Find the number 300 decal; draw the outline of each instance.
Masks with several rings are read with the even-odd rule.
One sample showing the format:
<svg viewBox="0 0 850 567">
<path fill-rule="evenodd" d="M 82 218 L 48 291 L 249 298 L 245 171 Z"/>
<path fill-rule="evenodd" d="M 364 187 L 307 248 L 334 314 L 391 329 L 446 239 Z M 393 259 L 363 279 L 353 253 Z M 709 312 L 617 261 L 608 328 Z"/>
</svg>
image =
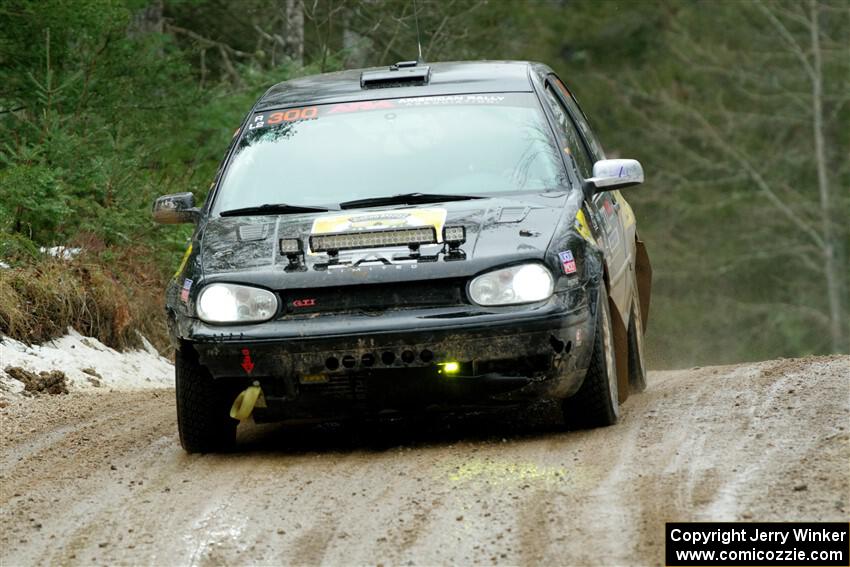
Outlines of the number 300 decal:
<svg viewBox="0 0 850 567">
<path fill-rule="evenodd" d="M 316 118 L 318 114 L 318 108 L 314 106 L 313 107 L 299 108 L 294 108 L 279 112 L 272 113 L 267 119 L 267 124 L 275 124 L 283 122 L 289 122 Z"/>
</svg>

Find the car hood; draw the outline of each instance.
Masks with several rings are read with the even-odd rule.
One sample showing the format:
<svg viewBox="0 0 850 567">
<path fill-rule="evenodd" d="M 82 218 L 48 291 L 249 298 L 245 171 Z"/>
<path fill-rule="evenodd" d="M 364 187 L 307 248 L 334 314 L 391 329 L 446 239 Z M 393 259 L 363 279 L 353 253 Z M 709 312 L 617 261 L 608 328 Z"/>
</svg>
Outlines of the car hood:
<svg viewBox="0 0 850 567">
<path fill-rule="evenodd" d="M 413 206 L 379 207 L 322 213 L 211 218 L 205 225 L 200 236 L 202 276 L 206 282 L 217 281 L 241 282 L 276 289 L 319 287 L 470 276 L 493 267 L 524 260 L 542 259 L 569 201 L 575 200 L 569 192 L 559 191 L 539 194 L 480 199 Z M 406 215 L 406 223 L 435 226 L 440 234 L 442 226 L 464 226 L 467 238 L 456 254 L 445 254 L 443 244 L 422 244 L 418 259 L 407 246 L 341 251 L 335 265 L 326 253 L 312 253 L 309 237 L 325 233 L 355 233 L 376 228 L 393 228 L 392 223 Z M 306 253 L 299 255 L 297 266 L 279 249 L 281 239 L 298 239 Z"/>
</svg>

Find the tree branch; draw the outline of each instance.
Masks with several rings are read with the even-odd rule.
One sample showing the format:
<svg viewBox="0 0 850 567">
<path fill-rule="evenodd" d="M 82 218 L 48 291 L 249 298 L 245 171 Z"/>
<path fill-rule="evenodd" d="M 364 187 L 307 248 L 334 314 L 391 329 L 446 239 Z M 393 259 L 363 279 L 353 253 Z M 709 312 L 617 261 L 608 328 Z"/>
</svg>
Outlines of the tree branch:
<svg viewBox="0 0 850 567">
<path fill-rule="evenodd" d="M 810 78 L 814 81 L 815 75 L 814 70 L 812 66 L 801 47 L 781 21 L 776 17 L 774 13 L 765 6 L 761 0 L 756 0 L 755 4 L 762 12 L 766 16 L 768 20 L 774 27 L 782 38 L 789 46 L 792 52 L 800 61 Z"/>
</svg>

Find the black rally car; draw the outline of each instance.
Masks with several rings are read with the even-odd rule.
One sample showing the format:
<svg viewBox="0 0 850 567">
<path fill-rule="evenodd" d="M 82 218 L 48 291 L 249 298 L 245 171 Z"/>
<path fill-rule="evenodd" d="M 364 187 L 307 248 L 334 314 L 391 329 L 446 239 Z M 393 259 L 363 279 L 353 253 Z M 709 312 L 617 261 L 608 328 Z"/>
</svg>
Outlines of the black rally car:
<svg viewBox="0 0 850 567">
<path fill-rule="evenodd" d="M 192 193 L 163 196 L 154 204 L 154 218 L 162 223 L 195 222 L 194 237 L 167 292 L 167 315 L 176 352 L 177 411 L 181 442 L 188 452 L 222 450 L 234 444 L 237 422 L 252 415 L 255 421 L 325 419 L 429 408 L 476 408 L 545 399 L 562 400 L 565 420 L 572 428 L 612 425 L 629 390 L 644 388 L 643 338 L 650 298 L 650 264 L 636 230 L 634 213 L 618 189 L 641 183 L 645 175 L 636 160 L 606 158 L 575 98 L 547 65 L 525 62 L 477 62 L 408 64 L 307 77 L 274 85 L 258 100 L 234 136 L 205 204 L 195 209 Z"/>
</svg>

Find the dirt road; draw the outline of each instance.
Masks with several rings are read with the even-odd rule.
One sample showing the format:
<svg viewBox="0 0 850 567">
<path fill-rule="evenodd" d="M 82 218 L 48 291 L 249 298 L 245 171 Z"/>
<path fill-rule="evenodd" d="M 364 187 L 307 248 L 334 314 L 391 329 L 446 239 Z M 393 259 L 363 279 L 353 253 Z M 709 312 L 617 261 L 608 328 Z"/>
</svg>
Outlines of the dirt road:
<svg viewBox="0 0 850 567">
<path fill-rule="evenodd" d="M 545 406 L 534 416 L 516 413 L 358 426 L 296 428 L 250 427 L 240 432 L 244 453 L 221 456 L 188 456 L 178 447 L 172 391 L 75 394 L 18 400 L 3 409 L 0 460 L 0 561 L 4 566 L 42 564 L 449 564 L 660 564 L 663 560 L 663 527 L 667 520 L 847 520 L 850 511 L 850 359 L 844 356 L 653 373 L 646 393 L 632 397 L 624 406 L 620 425 L 588 432 L 561 432 Z"/>
</svg>

